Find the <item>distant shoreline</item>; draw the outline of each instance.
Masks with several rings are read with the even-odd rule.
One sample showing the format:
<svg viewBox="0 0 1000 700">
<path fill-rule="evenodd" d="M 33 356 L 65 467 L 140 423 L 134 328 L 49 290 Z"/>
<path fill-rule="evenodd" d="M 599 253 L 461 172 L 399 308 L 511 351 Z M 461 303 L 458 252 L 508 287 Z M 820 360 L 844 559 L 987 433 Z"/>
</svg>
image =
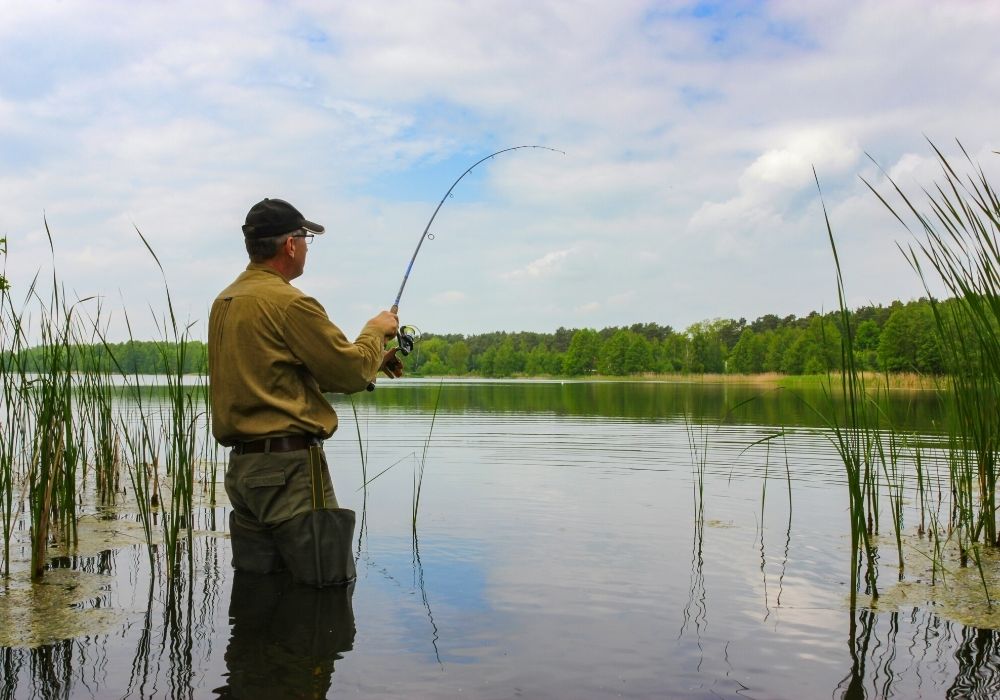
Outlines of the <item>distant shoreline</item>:
<svg viewBox="0 0 1000 700">
<path fill-rule="evenodd" d="M 801 375 L 789 375 L 778 373 L 740 374 L 719 374 L 645 373 L 636 375 L 618 376 L 599 375 L 579 376 L 551 375 L 518 375 L 502 378 L 481 376 L 472 374 L 458 375 L 451 374 L 437 375 L 408 375 L 409 378 L 430 379 L 471 379 L 501 382 L 505 380 L 533 380 L 582 382 L 632 382 L 702 384 L 726 384 L 764 386 L 776 388 L 802 388 L 819 387 L 828 381 L 827 374 Z M 949 383 L 947 377 L 924 375 L 913 373 L 885 373 L 863 372 L 864 379 L 868 388 L 885 387 L 888 381 L 888 389 L 936 391 Z M 840 386 L 842 372 L 833 372 L 829 377 L 835 387 Z"/>
<path fill-rule="evenodd" d="M 531 375 L 519 374 L 506 377 L 484 377 L 474 373 L 429 375 L 421 374 L 404 374 L 404 379 L 449 380 L 463 380 L 500 383 L 505 381 L 590 382 L 612 383 L 617 382 L 748 385 L 770 388 L 820 388 L 830 380 L 835 388 L 840 388 L 842 373 L 802 375 L 790 375 L 772 372 L 755 374 L 681 373 L 647 373 L 631 375 Z M 886 388 L 893 390 L 932 391 L 943 389 L 950 385 L 948 376 L 925 375 L 914 373 L 890 373 L 862 372 L 867 389 Z M 109 372 L 110 376 L 122 377 L 126 384 L 129 377 L 139 376 L 144 378 L 169 376 L 161 373 L 127 373 Z M 207 379 L 207 373 L 192 372 L 181 375 L 190 382 Z M 382 378 L 387 385 L 390 380 Z"/>
</svg>

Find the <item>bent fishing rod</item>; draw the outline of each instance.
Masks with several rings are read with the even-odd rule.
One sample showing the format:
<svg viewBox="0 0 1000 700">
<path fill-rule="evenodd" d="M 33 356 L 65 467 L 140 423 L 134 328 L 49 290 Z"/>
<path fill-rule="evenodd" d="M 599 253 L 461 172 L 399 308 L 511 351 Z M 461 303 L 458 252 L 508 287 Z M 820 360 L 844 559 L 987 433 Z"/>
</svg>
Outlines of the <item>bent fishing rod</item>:
<svg viewBox="0 0 1000 700">
<path fill-rule="evenodd" d="M 400 286 L 391 308 L 392 314 L 397 314 L 401 298 L 415 261 L 424 241 L 428 239 L 433 240 L 433 234 L 429 234 L 429 230 L 442 206 L 462 179 L 480 164 L 506 152 L 528 148 L 546 150 L 566 155 L 564 151 L 557 149 L 539 145 L 521 145 L 503 149 L 486 156 L 473 164 L 467 169 L 453 182 L 436 207 L 427 224 L 410 259 Z M 401 326 L 397 333 L 397 341 L 399 345 L 399 352 L 406 356 L 413 350 L 415 339 L 415 330 L 408 326 Z M 367 386 L 368 391 L 373 391 L 375 387 L 374 381 Z"/>
</svg>

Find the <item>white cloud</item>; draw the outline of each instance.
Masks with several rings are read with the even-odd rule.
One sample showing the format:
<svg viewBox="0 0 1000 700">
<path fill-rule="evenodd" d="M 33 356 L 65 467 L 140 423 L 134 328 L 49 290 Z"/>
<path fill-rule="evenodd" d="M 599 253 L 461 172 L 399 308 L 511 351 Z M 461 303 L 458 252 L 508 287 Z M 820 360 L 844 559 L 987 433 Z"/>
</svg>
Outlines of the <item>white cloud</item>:
<svg viewBox="0 0 1000 700">
<path fill-rule="evenodd" d="M 238 228 L 248 207 L 263 196 L 283 196 L 332 229 L 313 249 L 302 287 L 316 294 L 344 327 L 355 328 L 393 295 L 416 238 L 441 193 L 466 166 L 495 149 L 530 142 L 563 148 L 567 155 L 522 151 L 482 164 L 433 224 L 440 240 L 418 260 L 404 303 L 424 328 L 465 332 L 654 320 L 680 327 L 707 317 L 804 313 L 831 300 L 830 261 L 810 167 L 817 167 L 827 203 L 853 263 L 867 271 L 861 292 L 876 302 L 911 293 L 892 241 L 907 235 L 883 213 L 857 176 L 883 181 L 862 154 L 871 153 L 903 187 L 927 186 L 939 176 L 925 133 L 953 154 L 956 136 L 990 169 L 997 146 L 992 116 L 1000 74 L 988 61 L 1000 26 L 1000 5 L 925 1 L 768 3 L 737 14 L 695 17 L 687 5 L 646 2 L 426 3 L 194 3 L 120 7 L 79 1 L 11 4 L 0 27 L 0 234 L 10 238 L 9 274 L 21 288 L 49 258 L 40 220 L 44 210 L 53 226 L 60 274 L 71 288 L 116 297 L 119 287 L 140 316 L 160 298 L 157 279 L 131 225 L 139 225 L 161 256 L 178 303 L 196 314 L 244 263 Z M 626 288 L 636 296 L 611 303 Z"/>
<path fill-rule="evenodd" d="M 753 189 L 762 185 L 767 189 L 781 188 L 796 189 L 812 184 L 813 168 L 820 172 L 838 174 L 856 164 L 861 152 L 858 146 L 828 129 L 814 128 L 793 133 L 788 136 L 785 144 L 782 148 L 770 149 L 757 158 L 746 170 L 740 180 L 741 186 L 747 189 Z"/>
<path fill-rule="evenodd" d="M 521 278 L 537 278 L 556 274 L 563 269 L 568 258 L 576 253 L 576 249 L 569 249 L 551 251 L 522 267 L 502 275 L 505 279 L 514 280 Z"/>
<path fill-rule="evenodd" d="M 795 198 L 805 192 L 815 192 L 814 168 L 824 178 L 839 175 L 858 163 L 861 152 L 856 144 L 829 129 L 811 128 L 793 132 L 784 137 L 784 146 L 770 149 L 758 156 L 743 170 L 738 179 L 738 195 L 721 202 L 704 202 L 691 218 L 690 225 L 693 230 L 715 233 L 721 237 L 717 249 L 722 253 L 747 248 L 732 245 L 732 231 L 737 230 L 743 238 L 774 234 L 785 226 L 786 210 Z"/>
</svg>

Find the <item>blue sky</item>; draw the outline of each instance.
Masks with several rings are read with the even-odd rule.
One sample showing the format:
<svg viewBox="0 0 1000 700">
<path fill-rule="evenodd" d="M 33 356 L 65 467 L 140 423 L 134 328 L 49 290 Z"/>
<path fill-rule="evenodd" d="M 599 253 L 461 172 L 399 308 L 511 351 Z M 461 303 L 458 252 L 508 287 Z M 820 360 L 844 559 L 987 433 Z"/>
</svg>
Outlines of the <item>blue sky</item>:
<svg viewBox="0 0 1000 700">
<path fill-rule="evenodd" d="M 999 5 L 985 2 L 584 2 L 244 2 L 108 3 L 6 2 L 0 30 L 0 234 L 8 238 L 7 274 L 18 290 L 51 265 L 42 216 L 54 232 L 56 273 L 73 294 L 104 297 L 103 314 L 129 315 L 141 336 L 154 334 L 150 308 L 164 307 L 159 273 L 132 227 L 140 228 L 163 262 L 175 303 L 201 336 L 211 298 L 246 265 L 239 230 L 248 207 L 265 196 L 286 198 L 331 232 L 313 245 L 300 287 L 317 297 L 348 334 L 391 302 L 418 237 L 441 196 L 464 169 L 491 151 L 522 144 L 544 144 L 567 152 L 515 151 L 484 164 L 463 181 L 434 222 L 435 239 L 422 249 L 402 303 L 402 319 L 427 331 L 539 330 L 656 321 L 680 329 L 707 318 L 799 314 L 836 305 L 834 273 L 812 172 L 816 166 L 839 244 L 851 304 L 919 297 L 922 288 L 895 246 L 907 236 L 859 179 L 885 184 L 867 152 L 914 194 L 938 174 L 926 136 L 956 155 L 958 137 L 989 173 L 996 172 Z"/>
</svg>

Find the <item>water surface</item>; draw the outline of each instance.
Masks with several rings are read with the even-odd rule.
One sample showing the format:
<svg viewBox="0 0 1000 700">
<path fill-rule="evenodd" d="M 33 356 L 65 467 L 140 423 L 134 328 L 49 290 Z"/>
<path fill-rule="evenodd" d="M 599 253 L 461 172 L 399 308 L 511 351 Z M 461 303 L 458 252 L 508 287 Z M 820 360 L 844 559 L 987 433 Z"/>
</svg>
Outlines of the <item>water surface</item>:
<svg viewBox="0 0 1000 700">
<path fill-rule="evenodd" d="M 52 565 L 97 580 L 99 592 L 74 605 L 121 614 L 110 628 L 33 648 L 0 648 L 5 684 L 1 697 L 296 697 L 644 698 L 989 697 L 999 689 L 997 633 L 945 620 L 927 605 L 877 612 L 848 610 L 849 545 L 843 470 L 812 409 L 790 393 L 720 385 L 560 382 L 384 382 L 376 392 L 355 397 L 369 479 L 395 463 L 364 490 L 354 413 L 345 397 L 334 397 L 342 427 L 326 446 L 340 503 L 358 511 L 358 579 L 353 590 L 311 592 L 277 577 L 235 577 L 230 567 L 225 504 L 198 512 L 194 578 L 169 595 L 159 576 L 150 576 L 144 545 L 121 546 L 92 555 L 57 557 Z M 932 395 L 899 393 L 892 414 L 901 427 L 933 434 L 941 410 Z M 427 445 L 416 533 L 411 529 L 414 478 Z M 884 585 L 891 585 L 894 551 L 886 544 Z M 786 436 L 750 446 L 783 430 Z"/>
</svg>

